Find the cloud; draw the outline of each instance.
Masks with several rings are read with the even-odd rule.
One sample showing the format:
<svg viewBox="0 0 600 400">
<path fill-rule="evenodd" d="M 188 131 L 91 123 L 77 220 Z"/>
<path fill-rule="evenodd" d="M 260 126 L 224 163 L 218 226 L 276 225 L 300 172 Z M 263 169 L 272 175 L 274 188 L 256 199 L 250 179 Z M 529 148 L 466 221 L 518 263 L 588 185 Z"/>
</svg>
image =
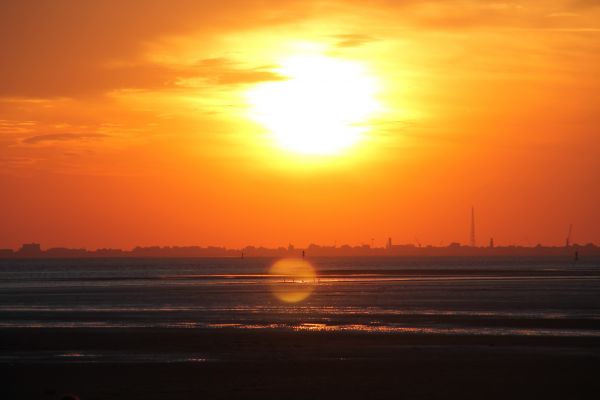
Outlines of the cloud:
<svg viewBox="0 0 600 400">
<path fill-rule="evenodd" d="M 0 97 L 27 97 L 32 98 L 77 97 L 101 94 L 123 88 L 157 88 L 172 85 L 177 79 L 178 66 L 172 67 L 150 63 L 145 57 L 148 44 L 166 37 L 180 37 L 191 35 L 197 38 L 198 53 L 202 54 L 214 39 L 224 34 L 259 27 L 274 27 L 303 17 L 302 9 L 310 7 L 299 1 L 230 0 L 215 2 L 188 0 L 166 1 L 129 0 L 125 2 L 118 0 L 90 0 L 85 2 L 68 0 L 58 2 L 49 0 L 8 0 L 3 2 L 0 17 L 0 52 L 2 59 L 0 66 Z M 223 75 L 220 82 L 235 82 L 267 78 L 266 73 L 259 72 Z M 108 68 L 116 63 L 131 64 L 126 68 Z"/>
<path fill-rule="evenodd" d="M 187 86 L 181 82 L 200 81 L 218 85 L 233 85 L 278 80 L 284 78 L 269 70 L 268 66 L 247 68 L 231 60 L 223 58 L 206 59 L 191 65 L 164 65 L 152 63 L 134 63 L 112 67 L 94 66 L 89 66 L 84 74 L 73 73 L 68 79 L 49 79 L 44 75 L 33 75 L 25 81 L 15 80 L 0 82 L 0 96 L 53 98 L 51 97 L 74 97 L 96 95 L 100 95 L 116 90 L 128 89 L 151 90 L 166 90 Z M 70 70 L 65 70 L 60 73 L 68 74 Z"/>
<path fill-rule="evenodd" d="M 576 8 L 590 8 L 599 7 L 600 5 L 600 1 L 598 0 L 576 0 L 572 2 L 572 5 Z"/>
<path fill-rule="evenodd" d="M 99 139 L 105 138 L 109 136 L 105 134 L 93 133 L 56 133 L 54 134 L 46 134 L 33 136 L 23 139 L 22 142 L 28 144 L 36 144 L 45 142 L 68 141 L 83 141 Z"/>
<path fill-rule="evenodd" d="M 580 14 L 569 12 L 556 12 L 547 15 L 548 18 L 563 18 L 578 17 L 579 15 Z"/>
<path fill-rule="evenodd" d="M 202 60 L 195 65 L 187 68 L 186 74 L 193 78 L 199 78 L 213 84 L 224 85 L 230 85 L 254 83 L 266 81 L 273 81 L 284 80 L 286 78 L 271 71 L 272 66 L 261 66 L 253 68 L 243 68 L 239 63 L 227 58 L 210 58 Z"/>
<path fill-rule="evenodd" d="M 360 34 L 340 34 L 333 37 L 338 40 L 336 44 L 335 43 L 336 47 L 344 48 L 351 47 L 357 47 L 377 40 L 371 36 Z"/>
<path fill-rule="evenodd" d="M 242 35 L 255 29 L 277 36 L 282 26 L 289 26 L 293 35 L 301 30 L 298 23 L 314 19 L 321 24 L 331 21 L 335 30 L 338 21 L 350 21 L 351 25 L 340 22 L 342 34 L 333 36 L 337 48 L 350 48 L 363 46 L 375 40 L 388 40 L 390 35 L 409 35 L 421 32 L 495 28 L 571 30 L 575 32 L 596 32 L 598 19 L 591 7 L 600 3 L 592 0 L 549 0 L 537 2 L 511 2 L 472 0 L 417 0 L 413 1 L 381 0 L 360 1 L 324 0 L 309 2 L 297 0 L 224 0 L 216 2 L 189 0 L 89 0 L 84 2 L 75 0 L 3 0 L 0 16 L 0 98 L 78 98 L 96 96 L 122 89 L 161 90 L 175 89 L 195 84 L 234 85 L 281 79 L 267 67 L 242 65 L 218 56 L 225 54 L 230 57 L 243 53 L 245 49 L 226 47 L 222 42 L 232 35 Z M 150 45 L 174 38 L 193 38 L 194 53 L 198 59 L 207 58 L 193 65 L 171 60 L 171 64 L 148 60 Z M 548 18 L 547 15 L 564 16 L 579 13 L 580 18 Z M 374 36 L 352 32 L 378 32 Z"/>
</svg>

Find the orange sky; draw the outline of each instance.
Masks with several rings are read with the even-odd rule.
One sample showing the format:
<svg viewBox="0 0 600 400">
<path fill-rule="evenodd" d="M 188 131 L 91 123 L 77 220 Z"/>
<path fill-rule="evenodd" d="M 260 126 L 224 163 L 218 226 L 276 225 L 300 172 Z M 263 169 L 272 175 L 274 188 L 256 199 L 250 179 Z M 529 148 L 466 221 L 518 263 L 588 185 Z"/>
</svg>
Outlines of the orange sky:
<svg viewBox="0 0 600 400">
<path fill-rule="evenodd" d="M 371 243 L 382 246 L 389 235 L 398 243 L 445 244 L 468 241 L 470 206 L 476 206 L 478 239 L 483 245 L 493 236 L 497 244 L 562 244 L 572 222 L 575 243 L 600 242 L 600 1 L 553 0 L 506 2 L 464 0 L 374 1 L 161 1 L 143 0 L 35 1 L 3 1 L 0 16 L 0 247 L 18 247 L 22 242 L 39 241 L 45 246 L 130 247 L 137 245 L 259 245 Z M 382 109 L 363 122 L 364 132 L 357 144 L 334 155 L 297 154 L 278 146 L 268 128 L 252 119 L 248 93 L 260 86 L 290 80 L 282 74 L 281 59 L 309 54 L 361 67 L 378 83 L 377 100 Z"/>
</svg>

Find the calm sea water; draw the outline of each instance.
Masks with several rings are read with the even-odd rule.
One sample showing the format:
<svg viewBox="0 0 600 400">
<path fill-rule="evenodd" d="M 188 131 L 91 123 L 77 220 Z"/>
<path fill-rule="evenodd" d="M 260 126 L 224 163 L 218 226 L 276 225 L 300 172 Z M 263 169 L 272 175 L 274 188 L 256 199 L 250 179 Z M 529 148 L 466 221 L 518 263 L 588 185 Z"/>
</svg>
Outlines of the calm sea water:
<svg viewBox="0 0 600 400">
<path fill-rule="evenodd" d="M 317 272 L 317 278 L 304 281 L 268 276 L 269 267 L 277 260 L 256 258 L 244 259 L 217 259 L 111 259 L 61 260 L 0 260 L 0 331 L 18 328 L 28 330 L 65 328 L 103 331 L 128 328 L 199 329 L 218 331 L 222 329 L 361 332 L 368 334 L 413 335 L 486 335 L 576 337 L 600 337 L 600 262 L 573 263 L 549 260 L 516 260 L 461 258 L 410 259 L 406 258 L 319 258 L 309 260 Z M 210 355 L 92 351 L 78 348 L 74 351 L 10 351 L 0 354 L 0 362 L 205 362 Z M 276 294 L 282 290 L 308 290 L 309 294 L 304 300 L 294 303 L 283 301 Z"/>
<path fill-rule="evenodd" d="M 297 303 L 284 302 L 274 295 L 274 287 L 290 284 L 266 275 L 273 259 L 250 258 L 246 259 L 100 259 L 74 260 L 0 260 L 0 328 L 125 328 L 129 327 L 273 329 L 384 332 L 392 334 L 425 333 L 481 335 L 600 336 L 600 264 L 593 262 L 576 264 L 549 260 L 512 261 L 481 259 L 331 258 L 311 259 L 319 277 L 313 282 L 306 282 L 312 292 L 305 300 Z"/>
</svg>

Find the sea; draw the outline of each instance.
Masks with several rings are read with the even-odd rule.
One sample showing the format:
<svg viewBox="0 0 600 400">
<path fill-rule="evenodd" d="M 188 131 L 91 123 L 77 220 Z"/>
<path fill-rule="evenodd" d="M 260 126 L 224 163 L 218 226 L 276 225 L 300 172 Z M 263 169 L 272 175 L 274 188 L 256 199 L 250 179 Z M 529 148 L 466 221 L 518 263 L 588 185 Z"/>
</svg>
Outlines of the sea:
<svg viewBox="0 0 600 400">
<path fill-rule="evenodd" d="M 158 329 L 251 330 L 276 330 L 310 332 L 328 331 L 394 335 L 472 335 L 551 337 L 600 337 L 600 260 L 579 261 L 535 258 L 529 259 L 506 258 L 444 257 L 325 257 L 307 259 L 317 273 L 310 279 L 270 275 L 271 267 L 278 260 L 271 258 L 229 258 L 159 259 L 155 258 L 85 259 L 0 259 L 0 330 L 72 329 Z M 93 355 L 77 354 L 29 354 L 28 357 L 68 360 L 86 358 L 93 362 Z M 24 354 L 0 354 L 0 362 L 17 362 L 24 360 Z M 301 296 L 281 296 L 281 291 L 293 293 Z"/>
</svg>

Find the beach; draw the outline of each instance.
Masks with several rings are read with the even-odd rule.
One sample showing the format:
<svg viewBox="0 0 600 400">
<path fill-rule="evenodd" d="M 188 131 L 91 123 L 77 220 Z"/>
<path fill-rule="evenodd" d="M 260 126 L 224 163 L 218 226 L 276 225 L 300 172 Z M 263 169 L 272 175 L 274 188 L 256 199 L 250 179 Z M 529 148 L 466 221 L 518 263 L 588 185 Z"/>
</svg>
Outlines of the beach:
<svg viewBox="0 0 600 400">
<path fill-rule="evenodd" d="M 295 399 L 335 397 L 353 399 L 366 398 L 474 398 L 502 399 L 509 398 L 581 399 L 593 398 L 600 388 L 597 373 L 600 362 L 600 340 L 579 338 L 575 340 L 479 336 L 473 337 L 455 336 L 367 334 L 225 330 L 215 331 L 175 330 L 126 330 L 92 331 L 78 330 L 4 331 L 0 334 L 3 352 L 55 353 L 64 355 L 64 360 L 51 362 L 32 359 L 3 363 L 0 369 L 5 380 L 3 398 L 26 399 L 52 399 L 63 393 L 75 393 L 84 399 L 290 398 Z M 101 361 L 87 360 L 85 355 L 108 351 L 107 359 Z M 129 360 L 110 358 L 110 352 L 124 352 L 131 355 Z"/>
<path fill-rule="evenodd" d="M 285 283 L 266 274 L 273 260 L 100 260 L 4 261 L 0 266 L 0 355 L 1 397 L 9 399 L 59 399 L 63 393 L 73 393 L 84 399 L 293 398 L 341 398 L 476 399 L 535 398 L 566 399 L 593 398 L 600 388 L 596 373 L 600 364 L 600 276 L 595 262 L 572 265 L 550 260 L 536 262 L 449 260 L 366 259 L 311 259 L 318 274 L 318 282 Z M 290 304 L 278 299 L 272 285 L 311 285 L 310 297 Z"/>
</svg>

